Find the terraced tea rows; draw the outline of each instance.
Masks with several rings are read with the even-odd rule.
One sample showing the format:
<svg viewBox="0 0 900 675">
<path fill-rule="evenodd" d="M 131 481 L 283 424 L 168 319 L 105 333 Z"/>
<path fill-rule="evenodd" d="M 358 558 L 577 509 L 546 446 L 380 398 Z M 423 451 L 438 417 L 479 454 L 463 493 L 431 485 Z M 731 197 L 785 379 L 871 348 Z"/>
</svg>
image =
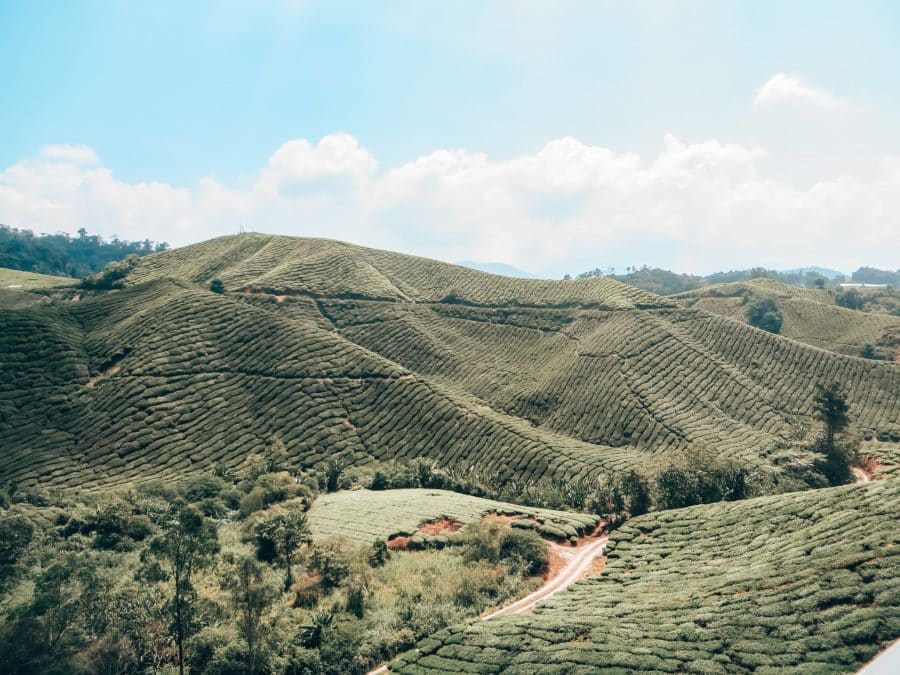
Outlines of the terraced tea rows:
<svg viewBox="0 0 900 675">
<path fill-rule="evenodd" d="M 308 514 L 314 536 L 321 537 L 343 535 L 360 544 L 370 544 L 376 539 L 386 539 L 396 536 L 413 536 L 418 532 L 420 524 L 446 518 L 454 520 L 462 526 L 478 521 L 487 514 L 520 515 L 533 520 L 535 529 L 549 536 L 566 538 L 592 531 L 600 521 L 597 516 L 529 507 L 485 499 L 443 490 L 419 489 L 398 489 L 381 491 L 361 490 L 336 492 L 319 496 Z"/>
<path fill-rule="evenodd" d="M 691 307 L 745 322 L 747 303 L 764 298 L 772 298 L 781 311 L 783 318 L 780 334 L 791 339 L 841 354 L 857 356 L 865 344 L 877 345 L 892 331 L 900 330 L 900 318 L 886 314 L 865 313 L 837 306 L 830 291 L 814 289 L 802 289 L 769 279 L 755 279 L 750 281 L 716 285 L 702 288 L 672 297 Z"/>
<path fill-rule="evenodd" d="M 603 575 L 593 576 L 537 607 L 533 614 L 460 625 L 439 632 L 391 665 L 400 673 L 450 672 L 557 673 L 626 673 L 646 671 L 680 673 L 775 672 L 850 673 L 900 635 L 900 505 L 900 483 L 888 481 L 661 512 L 630 520 L 611 536 L 609 557 Z"/>
<path fill-rule="evenodd" d="M 499 276 L 423 258 L 366 248 L 329 240 L 247 234 L 220 238 L 141 259 L 130 278 L 135 283 L 167 277 L 206 282 L 215 277 L 221 278 L 228 290 L 255 289 L 323 297 L 342 297 L 436 302 L 444 300 L 477 304 L 541 306 L 586 306 L 620 308 L 643 306 L 671 306 L 671 301 L 610 279 L 596 278 L 571 282 L 517 279 Z"/>
<path fill-rule="evenodd" d="M 854 425 L 883 439 L 900 438 L 900 374 L 893 364 L 836 356 L 699 310 L 667 307 L 664 300 L 604 278 L 575 283 L 511 280 L 441 263 L 326 241 L 244 235 L 140 258 L 126 289 L 70 302 L 0 309 L 0 439 L 0 480 L 86 486 L 205 471 L 216 461 L 237 469 L 277 437 L 286 443 L 292 461 L 305 467 L 332 457 L 351 464 L 426 456 L 445 464 L 478 465 L 505 475 L 575 477 L 665 461 L 665 453 L 700 446 L 769 472 L 789 453 L 800 421 L 809 421 L 816 385 L 839 381 L 848 391 Z M 215 276 L 243 292 L 218 295 L 192 282 Z"/>
<path fill-rule="evenodd" d="M 4 450 L 0 460 L 0 477 L 27 485 L 90 486 L 207 471 L 216 462 L 241 469 L 250 454 L 263 452 L 274 436 L 282 439 L 296 465 L 312 465 L 331 457 L 352 464 L 427 456 L 447 462 L 479 463 L 511 474 L 572 476 L 640 461 L 640 454 L 589 444 L 533 428 L 521 420 L 497 414 L 418 376 L 322 328 L 299 308 L 292 314 L 274 315 L 239 297 L 223 297 L 179 283 L 160 281 L 73 303 L 1 311 L 0 426 Z"/>
</svg>

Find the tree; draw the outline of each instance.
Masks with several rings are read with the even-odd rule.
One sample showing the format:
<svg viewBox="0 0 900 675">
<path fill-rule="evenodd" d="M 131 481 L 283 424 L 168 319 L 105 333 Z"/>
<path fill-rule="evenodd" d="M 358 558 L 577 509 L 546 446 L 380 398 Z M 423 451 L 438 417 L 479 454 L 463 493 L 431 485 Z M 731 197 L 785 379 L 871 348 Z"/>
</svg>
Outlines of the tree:
<svg viewBox="0 0 900 675">
<path fill-rule="evenodd" d="M 813 281 L 813 286 L 818 289 L 824 289 L 826 282 L 823 276 L 817 276 Z"/>
<path fill-rule="evenodd" d="M 311 534 L 306 514 L 298 510 L 292 510 L 285 513 L 278 513 L 260 522 L 256 527 L 254 532 L 257 539 L 258 553 L 263 558 L 268 557 L 273 558 L 281 563 L 285 569 L 285 589 L 289 589 L 293 582 L 292 567 L 297 553 L 302 544 L 311 542 Z M 271 552 L 267 556 L 266 551 Z"/>
<path fill-rule="evenodd" d="M 750 325 L 772 333 L 778 334 L 781 328 L 783 319 L 782 313 L 772 299 L 766 298 L 750 305 L 747 311 L 747 318 Z"/>
<path fill-rule="evenodd" d="M 851 458 L 846 450 L 837 446 L 836 437 L 849 426 L 849 406 L 846 399 L 846 395 L 841 389 L 839 384 L 835 382 L 826 387 L 820 385 L 817 392 L 814 403 L 814 416 L 824 424 L 824 435 L 819 441 L 818 445 L 825 458 L 823 471 L 833 484 L 840 484 L 848 481 L 850 477 L 850 464 Z"/>
<path fill-rule="evenodd" d="M 265 580 L 263 567 L 251 557 L 243 556 L 231 562 L 231 568 L 223 580 L 223 588 L 229 592 L 231 605 L 238 614 L 238 630 L 247 647 L 247 670 L 250 675 L 255 675 L 260 669 L 260 661 L 261 643 L 264 636 L 262 617 L 270 606 L 275 597 L 275 591 Z"/>
<path fill-rule="evenodd" d="M 844 430 L 849 425 L 848 406 L 845 393 L 841 389 L 839 384 L 835 382 L 827 387 L 819 386 L 815 399 L 814 416 L 825 424 L 825 435 L 826 447 L 831 448 L 834 444 L 836 435 Z"/>
<path fill-rule="evenodd" d="M 326 464 L 326 491 L 330 493 L 338 490 L 340 486 L 340 477 L 344 468 L 342 464 L 336 460 L 331 459 Z"/>
<path fill-rule="evenodd" d="M 197 570 L 210 564 L 215 554 L 219 551 L 217 528 L 192 506 L 179 499 L 169 505 L 160 522 L 161 533 L 151 539 L 142 555 L 142 561 L 146 564 L 145 575 L 149 580 L 168 581 L 172 582 L 172 595 L 170 603 L 178 655 L 179 673 L 184 674 L 184 642 L 192 628 L 192 613 L 195 591 L 191 579 Z"/>
<path fill-rule="evenodd" d="M 835 299 L 835 303 L 840 306 L 850 309 L 857 310 L 862 310 L 864 306 L 864 300 L 857 291 L 850 289 L 836 294 Z"/>
<path fill-rule="evenodd" d="M 302 626 L 299 633 L 301 644 L 305 647 L 313 649 L 319 648 L 327 631 L 331 625 L 334 617 L 333 613 L 324 610 L 316 613 L 311 616 L 310 623 Z"/>
<path fill-rule="evenodd" d="M 370 566 L 374 568 L 383 566 L 390 559 L 390 551 L 387 546 L 387 544 L 383 539 L 379 538 L 374 541 L 368 560 Z"/>
<path fill-rule="evenodd" d="M 645 513 L 649 510 L 650 502 L 650 497 L 649 488 L 645 479 L 632 469 L 622 478 L 622 492 L 628 497 L 629 503 L 628 512 L 633 516 L 641 515 Z"/>
<path fill-rule="evenodd" d="M 221 294 L 225 292 L 225 288 L 224 284 L 221 279 L 216 278 L 209 281 L 209 290 L 214 293 Z"/>
</svg>

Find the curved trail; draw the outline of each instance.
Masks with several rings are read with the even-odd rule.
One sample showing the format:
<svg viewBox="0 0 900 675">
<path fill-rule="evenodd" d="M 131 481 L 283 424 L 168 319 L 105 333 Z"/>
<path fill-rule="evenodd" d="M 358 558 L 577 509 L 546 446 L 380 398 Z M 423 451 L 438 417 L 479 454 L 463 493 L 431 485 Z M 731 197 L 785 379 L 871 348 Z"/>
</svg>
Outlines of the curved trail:
<svg viewBox="0 0 900 675">
<path fill-rule="evenodd" d="M 575 553 L 563 569 L 554 577 L 530 594 L 504 607 L 482 616 L 480 620 L 488 620 L 502 615 L 523 613 L 531 609 L 539 602 L 567 588 L 584 575 L 597 557 L 601 555 L 608 540 L 608 536 L 604 536 L 583 547 L 569 549 Z"/>
<path fill-rule="evenodd" d="M 583 546 L 572 548 L 560 548 L 573 554 L 559 573 L 530 594 L 508 605 L 481 616 L 479 620 L 489 620 L 499 616 L 524 613 L 531 609 L 542 600 L 552 596 L 570 586 L 584 576 L 596 558 L 602 555 L 609 536 L 603 536 Z M 371 671 L 366 675 L 375 675 L 387 672 L 387 663 L 378 668 Z"/>
</svg>

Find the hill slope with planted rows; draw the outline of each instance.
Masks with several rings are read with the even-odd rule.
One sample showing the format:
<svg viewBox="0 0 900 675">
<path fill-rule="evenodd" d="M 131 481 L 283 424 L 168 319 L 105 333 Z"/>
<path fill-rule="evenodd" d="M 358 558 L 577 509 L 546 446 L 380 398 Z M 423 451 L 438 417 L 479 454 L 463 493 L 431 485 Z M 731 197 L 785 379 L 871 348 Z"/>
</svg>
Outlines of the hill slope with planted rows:
<svg viewBox="0 0 900 675">
<path fill-rule="evenodd" d="M 893 364 L 834 355 L 700 310 L 671 307 L 666 300 L 606 278 L 572 282 L 509 279 L 429 260 L 321 240 L 243 234 L 138 259 L 124 289 L 26 306 L 0 306 L 0 478 L 22 483 L 90 486 L 207 471 L 214 462 L 236 469 L 278 437 L 297 466 L 310 466 L 331 457 L 350 464 L 425 456 L 445 465 L 478 466 L 507 476 L 571 478 L 665 461 L 666 453 L 701 447 L 764 470 L 776 470 L 795 454 L 791 447 L 810 418 L 816 385 L 838 381 L 847 389 L 855 426 L 885 440 L 900 438 L 900 374 Z M 220 295 L 207 290 L 211 278 L 222 278 L 228 292 Z"/>
<path fill-rule="evenodd" d="M 310 524 L 315 537 L 345 536 L 360 544 L 371 544 L 374 539 L 388 539 L 394 536 L 416 536 L 422 524 L 447 518 L 462 526 L 476 522 L 488 514 L 523 516 L 521 525 L 532 528 L 546 536 L 564 539 L 592 532 L 600 522 L 600 516 L 524 506 L 467 495 L 445 490 L 425 489 L 392 489 L 379 491 L 365 490 L 342 491 L 318 496 L 309 512 Z"/>
<path fill-rule="evenodd" d="M 900 635 L 900 525 L 895 517 L 900 509 L 900 483 L 885 481 L 660 512 L 632 519 L 611 535 L 608 560 L 603 574 L 592 576 L 535 608 L 534 613 L 456 626 L 440 631 L 392 664 L 392 669 L 402 673 L 451 672 L 514 673 L 628 673 L 645 671 L 679 673 L 850 673 Z"/>
<path fill-rule="evenodd" d="M 747 304 L 764 299 L 772 299 L 781 311 L 783 318 L 780 334 L 788 338 L 838 353 L 857 356 L 866 344 L 874 345 L 889 358 L 897 346 L 897 337 L 900 333 L 900 318 L 887 314 L 864 312 L 837 306 L 832 291 L 819 289 L 803 289 L 766 278 L 761 278 L 748 281 L 711 285 L 672 297 L 687 305 L 746 323 Z"/>
</svg>

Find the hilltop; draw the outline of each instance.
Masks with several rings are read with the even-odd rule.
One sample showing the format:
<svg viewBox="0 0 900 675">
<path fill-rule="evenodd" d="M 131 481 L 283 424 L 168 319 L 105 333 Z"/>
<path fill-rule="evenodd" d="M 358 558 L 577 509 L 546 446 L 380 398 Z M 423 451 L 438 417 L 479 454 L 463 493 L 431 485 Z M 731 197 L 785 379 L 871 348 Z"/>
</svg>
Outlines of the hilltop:
<svg viewBox="0 0 900 675">
<path fill-rule="evenodd" d="M 224 238 L 137 259 L 123 289 L 2 311 L 0 430 L 5 440 L 0 475 L 27 485 L 94 486 L 203 472 L 217 463 L 239 470 L 249 453 L 262 452 L 276 438 L 284 442 L 295 466 L 312 466 L 331 458 L 350 465 L 426 456 L 444 465 L 477 466 L 506 479 L 574 478 L 662 465 L 680 453 L 699 449 L 775 478 L 806 454 L 796 445 L 808 431 L 816 385 L 839 380 L 847 389 L 855 426 L 865 434 L 889 440 L 900 436 L 900 381 L 894 365 L 836 355 L 694 308 L 682 308 L 665 299 L 606 278 L 565 281 L 524 280 L 492 275 L 431 260 L 323 240 L 251 234 Z M 216 277 L 224 283 L 224 294 L 211 293 L 207 284 Z"/>
</svg>

